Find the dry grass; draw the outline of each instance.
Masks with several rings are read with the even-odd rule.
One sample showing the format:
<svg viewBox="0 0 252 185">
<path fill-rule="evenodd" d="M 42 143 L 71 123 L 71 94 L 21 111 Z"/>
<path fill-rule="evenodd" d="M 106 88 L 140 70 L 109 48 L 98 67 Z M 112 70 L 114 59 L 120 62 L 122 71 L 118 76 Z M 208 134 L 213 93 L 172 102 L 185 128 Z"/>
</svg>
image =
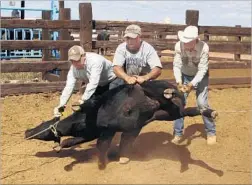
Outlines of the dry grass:
<svg viewBox="0 0 252 185">
<path fill-rule="evenodd" d="M 1 75 L 0 82 L 3 83 L 6 81 L 13 80 L 27 81 L 37 78 L 40 82 L 42 79 L 42 72 L 17 72 L 13 73 L 1 73 Z M 17 60 L 20 62 L 20 63 L 30 61 L 34 61 L 34 62 L 43 60 L 41 59 L 36 59 L 38 58 L 33 59 L 27 58 L 21 58 Z M 4 61 L 9 61 L 7 60 L 1 60 Z"/>
<path fill-rule="evenodd" d="M 0 82 L 3 83 L 10 80 L 14 80 L 27 81 L 37 78 L 40 82 L 42 79 L 42 73 L 40 72 L 18 72 L 16 73 L 2 73 L 1 76 Z"/>
</svg>

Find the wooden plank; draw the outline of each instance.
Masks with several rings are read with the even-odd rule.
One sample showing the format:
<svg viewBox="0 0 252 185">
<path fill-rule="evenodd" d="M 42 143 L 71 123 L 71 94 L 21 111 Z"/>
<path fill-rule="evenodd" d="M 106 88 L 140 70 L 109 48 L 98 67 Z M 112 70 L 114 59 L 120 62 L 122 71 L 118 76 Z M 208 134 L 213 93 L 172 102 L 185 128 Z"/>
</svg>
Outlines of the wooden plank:
<svg viewBox="0 0 252 185">
<path fill-rule="evenodd" d="M 78 20 L 29 20 L 11 19 L 4 19 L 2 20 L 1 21 L 1 28 L 40 28 L 44 29 L 43 28 L 55 30 L 60 29 L 80 29 L 80 21 Z"/>
<path fill-rule="evenodd" d="M 209 90 L 220 90 L 233 88 L 237 89 L 238 88 L 251 88 L 251 84 L 234 84 L 232 85 L 209 85 Z"/>
<path fill-rule="evenodd" d="M 179 31 L 177 30 L 182 30 L 187 26 L 185 25 L 171 24 L 153 23 L 144 22 L 136 21 L 114 21 L 104 20 L 106 21 L 99 20 L 95 20 L 95 27 L 94 29 L 98 30 L 107 29 L 105 30 L 110 30 L 125 31 L 126 27 L 131 24 L 136 24 L 140 26 L 143 32 L 154 31 L 152 30 L 166 32 L 171 32 L 173 33 Z"/>
<path fill-rule="evenodd" d="M 79 41 L 62 41 L 56 40 L 58 41 L 46 40 L 20 40 L 16 41 L 10 40 L 0 41 L 1 49 L 4 50 L 11 50 L 18 49 L 16 50 L 29 49 L 56 49 L 65 48 L 69 48 L 74 45 L 79 45 Z"/>
<path fill-rule="evenodd" d="M 84 49 L 86 51 L 91 51 L 92 49 L 92 27 L 93 29 L 92 20 L 92 7 L 91 3 L 80 3 L 79 6 L 80 25 L 80 44 Z"/>
<path fill-rule="evenodd" d="M 239 43 L 235 42 L 208 42 L 209 48 L 211 52 L 217 52 L 232 53 L 249 54 L 251 54 L 251 43 L 247 42 L 243 42 Z"/>
<path fill-rule="evenodd" d="M 34 83 L 13 84 L 1 84 L 1 96 L 3 97 L 7 95 L 18 95 L 22 94 L 39 93 L 45 93 L 61 91 L 64 87 L 65 86 L 65 82 L 52 82 L 48 83 L 42 82 L 43 83 L 36 82 L 32 82 Z"/>
<path fill-rule="evenodd" d="M 151 23 L 135 21 L 110 21 L 104 20 L 106 21 L 100 20 L 96 20 L 94 21 L 95 25 L 95 29 L 100 30 L 104 29 L 108 30 L 119 31 L 124 31 L 127 26 L 131 24 L 137 24 L 141 27 L 143 31 L 152 31 L 154 30 L 162 32 L 170 32 L 169 34 L 173 33 L 177 34 L 178 30 L 183 30 L 186 26 L 187 25 L 171 24 Z M 199 24 L 199 34 L 204 34 L 205 32 L 209 34 L 215 35 L 228 36 L 233 36 L 237 35 L 244 36 L 251 36 L 251 28 L 249 27 L 238 28 L 234 27 L 222 26 L 200 26 Z"/>
<path fill-rule="evenodd" d="M 215 42 L 211 41 L 213 42 L 208 42 L 209 47 L 211 52 L 216 52 L 233 53 L 250 54 L 251 52 L 251 43 L 247 42 L 243 42 L 239 43 L 235 42 Z M 170 40 L 163 40 L 161 41 L 157 40 L 153 40 L 148 42 L 158 51 L 167 50 L 174 50 L 175 43 L 178 41 Z M 117 41 L 93 41 L 93 49 L 104 48 L 109 48 L 116 49 L 119 44 L 123 42 Z"/>
<path fill-rule="evenodd" d="M 251 77 L 235 77 L 231 78 L 210 78 L 209 81 L 209 85 L 235 85 L 250 84 L 251 86 Z M 172 83 L 175 84 L 175 79 L 165 79 L 163 80 L 167 80 Z"/>
<path fill-rule="evenodd" d="M 161 32 L 169 32 L 169 34 L 173 33 L 177 34 L 178 30 L 183 30 L 187 25 L 171 24 L 152 23 L 133 21 L 113 21 L 93 20 L 93 28 L 99 30 L 105 29 L 109 30 L 118 31 L 124 31 L 127 26 L 131 24 L 137 24 L 141 26 L 143 31 L 153 31 L 153 30 Z M 6 19 L 2 17 L 1 20 L 1 28 L 35 28 L 60 29 L 80 29 L 80 20 L 61 21 L 63 20 L 38 20 L 40 19 L 34 20 L 23 20 L 11 18 L 12 19 Z M 223 26 L 199 26 L 199 34 L 207 33 L 212 35 L 229 36 L 234 36 L 238 35 L 243 36 L 251 36 L 251 27 L 244 27 L 240 28 Z"/>
<path fill-rule="evenodd" d="M 218 26 L 199 26 L 199 33 L 201 34 L 205 33 L 213 35 L 222 36 L 239 36 L 237 35 L 244 36 L 251 36 L 251 28 L 249 27 L 241 27 L 243 28 L 236 27 Z"/>
<path fill-rule="evenodd" d="M 70 68 L 71 64 L 70 62 L 66 61 L 31 61 L 33 60 L 25 62 L 15 61 L 2 61 L 0 62 L 1 66 L 1 73 L 20 72 L 40 72 L 52 70 L 56 68 L 62 70 L 67 70 Z"/>
<path fill-rule="evenodd" d="M 45 93 L 60 92 L 64 89 L 66 81 L 59 81 L 57 82 L 32 82 L 28 83 L 10 84 L 1 84 L 1 97 L 4 97 L 10 95 L 19 95 L 37 93 Z M 81 84 L 82 83 L 78 81 L 75 86 L 74 91 L 76 92 L 80 86 Z"/>
<path fill-rule="evenodd" d="M 5 17 L 1 16 L 0 17 L 1 21 L 3 20 L 7 20 L 5 19 L 9 20 L 16 19 L 20 20 L 21 18 L 20 17 L 16 18 L 18 17 L 13 17 L 3 16 Z"/>
<path fill-rule="evenodd" d="M 3 97 L 9 95 L 19 95 L 23 94 L 40 93 L 49 93 L 53 92 L 62 91 L 65 86 L 65 82 L 58 81 L 60 82 L 52 82 L 48 83 L 42 82 L 37 82 L 18 84 L 1 84 L 1 97 Z M 223 85 L 223 89 L 227 86 L 244 85 L 251 86 L 251 78 L 249 77 L 235 77 L 233 78 L 210 78 L 210 86 L 217 85 Z M 175 84 L 175 80 L 173 79 L 165 79 L 174 84 Z M 80 82 L 76 84 L 75 89 L 76 91 L 80 85 Z"/>
<path fill-rule="evenodd" d="M 188 25 L 189 27 L 189 25 L 198 26 L 199 15 L 199 11 L 197 10 L 186 10 L 186 18 L 185 22 L 187 26 Z"/>
<path fill-rule="evenodd" d="M 246 69 L 251 68 L 251 61 L 247 61 L 249 62 L 210 62 L 209 65 L 209 69 Z M 173 69 L 173 63 L 171 62 L 162 62 L 163 68 L 164 69 Z"/>
</svg>

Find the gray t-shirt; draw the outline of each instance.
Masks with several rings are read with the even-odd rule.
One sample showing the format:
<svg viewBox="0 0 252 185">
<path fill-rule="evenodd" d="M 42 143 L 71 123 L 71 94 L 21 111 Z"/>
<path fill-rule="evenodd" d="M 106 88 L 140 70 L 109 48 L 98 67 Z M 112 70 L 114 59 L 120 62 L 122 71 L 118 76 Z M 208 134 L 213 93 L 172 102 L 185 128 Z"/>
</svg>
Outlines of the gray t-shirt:
<svg viewBox="0 0 252 185">
<path fill-rule="evenodd" d="M 144 75 L 150 72 L 154 67 L 158 67 L 162 68 L 162 65 L 160 60 L 155 50 L 151 45 L 144 41 L 142 41 L 139 51 L 136 53 L 132 53 L 127 50 L 126 46 L 126 42 L 123 43 L 118 46 L 115 53 L 113 61 L 113 66 L 119 66 L 124 67 L 125 70 L 128 75 Z"/>
</svg>

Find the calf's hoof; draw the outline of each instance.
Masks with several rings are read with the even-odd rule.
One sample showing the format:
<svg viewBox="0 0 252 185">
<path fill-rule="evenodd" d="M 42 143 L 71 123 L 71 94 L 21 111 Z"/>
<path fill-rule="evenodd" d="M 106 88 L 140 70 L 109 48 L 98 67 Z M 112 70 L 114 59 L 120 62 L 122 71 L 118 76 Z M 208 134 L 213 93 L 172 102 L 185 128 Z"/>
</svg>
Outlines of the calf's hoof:
<svg viewBox="0 0 252 185">
<path fill-rule="evenodd" d="M 211 117 L 214 119 L 216 119 L 218 115 L 218 112 L 217 111 L 213 111 L 211 114 Z"/>
<path fill-rule="evenodd" d="M 218 116 L 218 112 L 216 110 L 206 109 L 201 109 L 200 111 L 202 115 L 207 117 L 210 118 L 214 119 Z"/>
<path fill-rule="evenodd" d="M 119 164 L 126 164 L 130 162 L 130 159 L 126 157 L 120 157 L 119 162 Z"/>
<path fill-rule="evenodd" d="M 62 147 L 58 144 L 54 146 L 53 149 L 55 151 L 58 153 L 61 151 Z"/>
<path fill-rule="evenodd" d="M 104 163 L 98 162 L 98 166 L 99 170 L 104 170 L 106 168 L 106 164 Z"/>
<path fill-rule="evenodd" d="M 106 167 L 106 159 L 104 157 L 100 157 L 98 161 L 98 169 L 100 170 L 104 170 Z"/>
</svg>

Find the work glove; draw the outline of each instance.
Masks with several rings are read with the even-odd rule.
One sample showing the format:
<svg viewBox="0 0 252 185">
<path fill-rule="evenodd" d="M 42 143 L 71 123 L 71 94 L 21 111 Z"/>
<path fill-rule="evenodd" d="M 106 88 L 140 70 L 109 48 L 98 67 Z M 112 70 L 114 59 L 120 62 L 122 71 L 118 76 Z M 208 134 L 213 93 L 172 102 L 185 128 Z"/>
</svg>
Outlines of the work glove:
<svg viewBox="0 0 252 185">
<path fill-rule="evenodd" d="M 58 117 L 62 116 L 63 111 L 64 113 L 65 106 L 62 106 L 60 105 L 54 108 L 54 117 Z"/>
</svg>

